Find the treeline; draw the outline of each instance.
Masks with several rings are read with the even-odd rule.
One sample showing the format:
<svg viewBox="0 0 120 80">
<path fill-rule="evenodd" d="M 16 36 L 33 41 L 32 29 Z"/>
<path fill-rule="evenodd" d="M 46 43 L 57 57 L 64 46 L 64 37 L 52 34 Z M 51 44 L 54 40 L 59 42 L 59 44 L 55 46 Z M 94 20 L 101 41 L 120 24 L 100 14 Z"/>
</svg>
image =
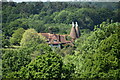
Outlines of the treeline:
<svg viewBox="0 0 120 80">
<path fill-rule="evenodd" d="M 75 3 L 67 2 L 54 2 L 52 3 L 48 2 L 44 3 L 42 2 L 34 3 L 26 2 L 18 3 L 12 2 L 6 3 L 8 2 L 3 2 L 2 5 L 2 18 L 3 36 L 3 47 L 5 46 L 9 46 L 10 42 L 9 40 L 12 35 L 14 32 L 14 30 L 16 30 L 21 27 L 25 29 L 32 28 L 33 28 L 38 32 L 48 32 L 62 34 L 69 34 L 70 28 L 71 30 L 71 25 L 70 25 L 72 21 L 77 22 L 78 22 L 80 30 L 81 29 L 86 29 L 93 30 L 95 24 L 96 26 L 104 21 L 113 22 L 119 22 L 119 3 L 83 3 L 79 2 Z M 110 6 L 111 5 L 113 6 Z"/>
<path fill-rule="evenodd" d="M 100 79 L 109 79 L 118 80 L 120 77 L 120 54 L 119 56 L 120 50 L 120 23 L 118 17 L 119 8 L 118 3 L 103 3 L 104 4 L 98 3 L 45 3 L 39 2 L 41 3 L 17 3 L 11 2 L 13 3 L 3 3 L 3 12 L 2 10 L 3 18 L 3 32 L 2 37 L 3 35 L 2 44 L 2 54 L 0 54 L 2 57 L 2 69 L 2 77 L 11 79 L 15 78 L 16 79 L 39 79 L 43 78 L 48 79 L 55 78 L 64 79 L 62 78 L 69 79 L 74 79 L 78 78 L 89 79 L 93 78 Z M 76 46 L 72 46 L 66 45 L 61 49 L 57 48 L 53 49 L 47 44 L 45 38 L 37 33 L 42 32 L 47 32 L 61 34 L 69 34 L 70 28 L 71 30 L 71 25 L 70 25 L 72 21 L 76 21 L 79 23 L 79 27 L 81 31 L 81 35 L 73 44 Z M 114 6 L 109 5 L 111 4 Z"/>
<path fill-rule="evenodd" d="M 2 66 L 3 78 L 11 78 L 30 79 L 39 79 L 43 78 L 47 79 L 56 78 L 62 79 L 63 78 L 67 79 L 74 78 L 98 78 L 102 79 L 105 78 L 109 78 L 114 80 L 118 80 L 120 77 L 120 63 L 119 65 L 120 59 L 120 54 L 119 56 L 120 50 L 120 23 L 116 22 L 117 23 L 109 23 L 103 22 L 103 23 L 97 26 L 95 26 L 94 31 L 88 32 L 83 34 L 80 38 L 75 41 L 75 46 L 65 46 L 61 49 L 57 48 L 53 50 L 52 51 L 51 47 L 46 44 L 44 37 L 38 34 L 37 33 L 34 29 L 29 29 L 24 32 L 21 40 L 20 43 L 21 46 L 12 48 L 2 49 Z"/>
</svg>

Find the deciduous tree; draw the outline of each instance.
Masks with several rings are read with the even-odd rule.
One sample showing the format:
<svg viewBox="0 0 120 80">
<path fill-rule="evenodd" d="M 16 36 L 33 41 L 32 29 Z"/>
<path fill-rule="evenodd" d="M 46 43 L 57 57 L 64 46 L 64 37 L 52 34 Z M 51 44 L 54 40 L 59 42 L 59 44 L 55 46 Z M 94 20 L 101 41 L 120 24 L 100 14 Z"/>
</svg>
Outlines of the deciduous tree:
<svg viewBox="0 0 120 80">
<path fill-rule="evenodd" d="M 14 45 L 20 45 L 20 42 L 22 38 L 22 36 L 25 30 L 22 28 L 18 28 L 20 29 L 15 30 L 13 34 L 12 35 L 11 40 L 10 38 L 10 43 Z"/>
</svg>

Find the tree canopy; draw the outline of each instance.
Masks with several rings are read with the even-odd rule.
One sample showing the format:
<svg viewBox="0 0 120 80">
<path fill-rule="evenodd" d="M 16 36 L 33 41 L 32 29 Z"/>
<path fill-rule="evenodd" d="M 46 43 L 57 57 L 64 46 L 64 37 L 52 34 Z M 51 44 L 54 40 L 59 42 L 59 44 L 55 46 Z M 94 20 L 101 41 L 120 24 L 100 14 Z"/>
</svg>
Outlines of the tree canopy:
<svg viewBox="0 0 120 80">
<path fill-rule="evenodd" d="M 20 44 L 22 37 L 23 34 L 25 30 L 22 28 L 20 28 L 16 30 L 12 35 L 11 40 L 10 38 L 10 43 L 14 45 L 20 45 Z"/>
<path fill-rule="evenodd" d="M 120 2 L 103 3 L 99 2 L 98 3 L 94 2 L 84 2 L 86 3 L 78 2 L 36 2 L 38 3 L 32 2 L 24 2 L 20 3 L 10 2 L 2 2 L 2 6 L 3 10 L 1 12 L 3 16 L 2 25 L 2 48 L 1 47 L 2 53 L 0 59 L 0 66 L 1 64 L 0 70 L 2 70 L 3 74 L 0 74 L 0 78 L 2 75 L 3 79 L 14 79 L 12 78 L 19 79 L 50 79 L 54 78 L 61 79 L 78 79 L 76 78 L 91 79 L 93 78 L 98 79 L 107 79 L 118 80 L 120 77 L 120 40 L 120 21 L 119 17 L 120 5 L 119 7 Z M 81 35 L 73 42 L 74 46 L 67 45 L 62 45 L 62 48 L 52 48 L 46 43 L 47 39 L 40 34 L 41 33 L 66 34 L 69 35 L 71 27 L 71 22 L 78 22 L 79 27 Z M 72 40 L 68 35 L 67 40 Z"/>
</svg>

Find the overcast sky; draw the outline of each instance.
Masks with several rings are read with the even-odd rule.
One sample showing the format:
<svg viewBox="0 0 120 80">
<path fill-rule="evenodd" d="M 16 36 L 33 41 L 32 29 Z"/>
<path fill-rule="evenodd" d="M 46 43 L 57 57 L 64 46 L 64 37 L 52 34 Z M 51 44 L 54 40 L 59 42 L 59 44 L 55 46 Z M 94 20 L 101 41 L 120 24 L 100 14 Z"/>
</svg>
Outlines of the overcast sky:
<svg viewBox="0 0 120 80">
<path fill-rule="evenodd" d="M 28 1 L 36 2 L 43 1 L 41 2 L 51 1 L 49 2 L 54 2 L 59 1 L 57 2 L 62 2 L 75 1 L 92 1 L 90 2 L 94 1 L 98 1 L 99 3 L 99 1 L 106 2 L 112 2 L 110 1 L 115 2 L 116 2 L 120 1 L 120 0 L 6 0 L 8 1 L 21 2 L 30 2 Z M 0 0 L 0 1 L 1 1 L 2 0 Z M 3 1 L 4 1 L 5 0 L 3 0 Z"/>
<path fill-rule="evenodd" d="M 56 2 L 57 1 L 62 2 L 73 1 L 75 0 L 13 0 L 11 1 L 18 2 L 24 2 L 22 1 L 26 2 L 31 1 L 36 2 L 40 1 L 44 2 L 49 1 Z M 6 0 L 8 1 L 10 0 Z"/>
</svg>

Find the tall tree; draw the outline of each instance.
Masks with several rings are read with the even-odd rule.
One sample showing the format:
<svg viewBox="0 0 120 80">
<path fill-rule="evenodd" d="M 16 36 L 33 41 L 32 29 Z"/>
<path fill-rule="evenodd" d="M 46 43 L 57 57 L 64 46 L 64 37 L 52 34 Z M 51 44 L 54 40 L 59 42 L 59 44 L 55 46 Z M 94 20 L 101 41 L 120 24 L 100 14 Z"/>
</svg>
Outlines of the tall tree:
<svg viewBox="0 0 120 80">
<path fill-rule="evenodd" d="M 20 44 L 22 37 L 23 34 L 25 30 L 22 28 L 20 28 L 16 30 L 15 29 L 14 33 L 13 33 L 11 38 L 10 39 L 10 43 L 14 45 L 20 45 Z"/>
<path fill-rule="evenodd" d="M 31 47 L 32 45 L 36 45 L 41 43 L 46 41 L 43 39 L 45 39 L 41 34 L 41 36 L 33 29 L 28 29 L 28 31 L 27 29 L 23 35 L 23 37 L 20 44 L 23 46 L 26 46 Z"/>
</svg>

